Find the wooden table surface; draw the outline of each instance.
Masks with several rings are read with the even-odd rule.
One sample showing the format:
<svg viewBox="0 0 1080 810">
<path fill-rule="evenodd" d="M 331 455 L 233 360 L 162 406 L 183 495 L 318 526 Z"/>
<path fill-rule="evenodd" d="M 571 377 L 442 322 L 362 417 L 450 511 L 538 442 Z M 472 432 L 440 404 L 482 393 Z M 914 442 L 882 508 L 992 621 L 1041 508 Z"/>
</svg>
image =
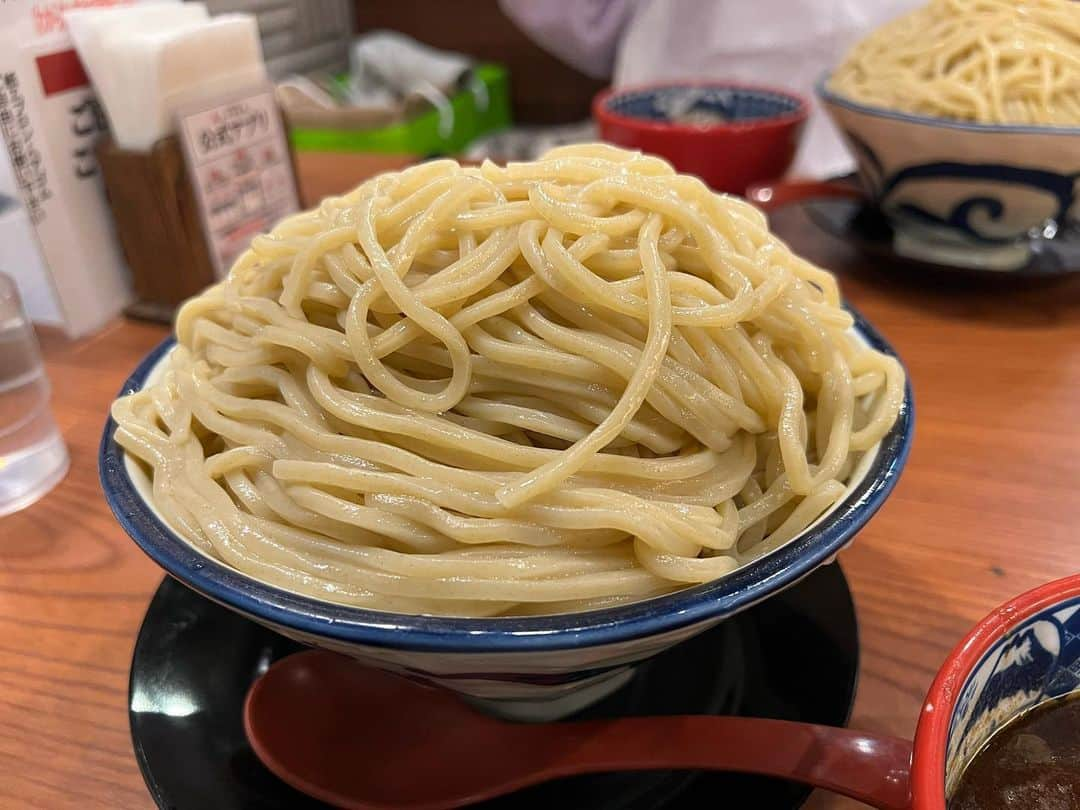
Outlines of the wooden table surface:
<svg viewBox="0 0 1080 810">
<path fill-rule="evenodd" d="M 840 274 L 845 293 L 895 345 L 911 372 L 916 398 L 916 438 L 909 464 L 893 497 L 841 558 L 855 594 L 861 630 L 862 668 L 853 723 L 865 730 L 912 735 L 923 695 L 946 654 L 972 624 L 1005 598 L 1080 569 L 1080 278 L 1053 284 L 947 283 L 889 273 L 815 230 L 796 209 L 778 213 L 774 226 L 796 249 Z M 104 416 L 124 377 L 166 331 L 151 325 L 117 321 L 92 338 L 73 342 L 45 333 L 43 343 L 54 392 L 54 409 L 71 451 L 72 470 L 56 491 L 23 512 L 0 520 L 0 808 L 144 808 L 152 806 L 132 755 L 127 716 L 128 665 L 143 612 L 162 575 L 113 521 L 99 489 L 96 456 Z M 354 184 L 371 166 L 339 157 L 315 156 L 300 161 L 308 201 Z M 813 808 L 855 807 L 853 803 L 815 794 Z"/>
</svg>

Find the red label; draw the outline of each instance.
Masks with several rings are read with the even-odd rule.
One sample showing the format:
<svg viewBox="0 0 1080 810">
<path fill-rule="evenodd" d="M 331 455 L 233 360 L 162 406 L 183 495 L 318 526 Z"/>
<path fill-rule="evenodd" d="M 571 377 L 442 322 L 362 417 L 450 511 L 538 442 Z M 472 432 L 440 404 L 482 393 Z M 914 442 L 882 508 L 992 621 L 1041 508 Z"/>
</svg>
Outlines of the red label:
<svg viewBox="0 0 1080 810">
<path fill-rule="evenodd" d="M 62 51 L 37 57 L 36 62 L 45 95 L 48 96 L 75 88 L 85 87 L 90 83 L 83 66 L 74 48 Z"/>
</svg>

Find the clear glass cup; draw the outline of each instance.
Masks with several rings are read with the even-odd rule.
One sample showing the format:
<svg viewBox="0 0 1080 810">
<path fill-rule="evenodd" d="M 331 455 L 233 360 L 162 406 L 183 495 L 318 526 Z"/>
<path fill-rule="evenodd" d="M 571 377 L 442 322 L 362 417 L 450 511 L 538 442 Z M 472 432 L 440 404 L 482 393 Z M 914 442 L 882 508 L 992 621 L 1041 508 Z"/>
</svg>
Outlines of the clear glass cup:
<svg viewBox="0 0 1080 810">
<path fill-rule="evenodd" d="M 22 307 L 18 292 L 11 278 L 0 272 L 0 517 L 21 509 L 43 496 L 64 477 L 69 465 L 67 449 L 53 418 L 50 406 L 50 387 L 33 328 Z"/>
</svg>

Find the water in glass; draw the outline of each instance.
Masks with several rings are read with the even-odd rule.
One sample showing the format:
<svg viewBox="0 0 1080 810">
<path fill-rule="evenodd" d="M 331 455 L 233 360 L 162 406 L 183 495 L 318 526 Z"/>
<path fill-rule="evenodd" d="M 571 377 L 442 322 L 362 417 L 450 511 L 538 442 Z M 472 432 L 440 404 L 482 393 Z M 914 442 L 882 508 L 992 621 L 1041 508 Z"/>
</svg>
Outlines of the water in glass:
<svg viewBox="0 0 1080 810">
<path fill-rule="evenodd" d="M 50 387 L 32 326 L 24 314 L 13 281 L 0 273 L 0 517 L 15 511 L 40 498 L 62 478 L 68 467 L 68 456 L 63 440 L 53 419 L 50 407 Z"/>
</svg>

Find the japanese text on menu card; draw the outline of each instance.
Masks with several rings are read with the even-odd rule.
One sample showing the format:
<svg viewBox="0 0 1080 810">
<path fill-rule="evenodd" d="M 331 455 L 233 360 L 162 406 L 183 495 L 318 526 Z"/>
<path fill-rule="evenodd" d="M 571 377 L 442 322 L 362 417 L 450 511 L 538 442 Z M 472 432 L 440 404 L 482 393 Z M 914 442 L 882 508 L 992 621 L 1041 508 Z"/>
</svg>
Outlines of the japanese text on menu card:
<svg viewBox="0 0 1080 810">
<path fill-rule="evenodd" d="M 224 276 L 235 260 L 247 247 L 252 237 L 268 230 L 282 218 L 299 210 L 298 197 L 288 147 L 272 88 L 265 86 L 237 95 L 202 103 L 179 113 L 179 130 L 190 180 L 194 186 L 210 251 L 219 277 Z"/>
</svg>

